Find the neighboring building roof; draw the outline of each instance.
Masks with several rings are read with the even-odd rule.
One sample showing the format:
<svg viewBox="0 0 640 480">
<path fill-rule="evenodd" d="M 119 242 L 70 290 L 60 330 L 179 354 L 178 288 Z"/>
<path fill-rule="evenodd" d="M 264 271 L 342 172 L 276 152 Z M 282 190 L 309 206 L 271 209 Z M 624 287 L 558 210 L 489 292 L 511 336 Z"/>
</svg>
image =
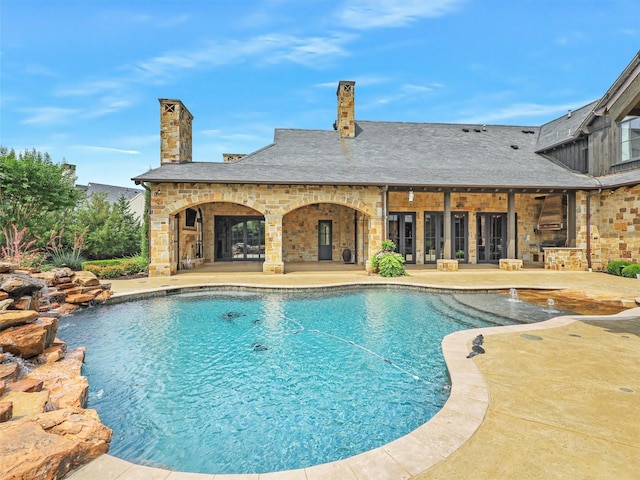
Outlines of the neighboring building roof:
<svg viewBox="0 0 640 480">
<path fill-rule="evenodd" d="M 194 182 L 217 183 L 380 185 L 433 188 L 440 187 L 531 188 L 597 188 L 597 182 L 591 177 L 573 172 L 535 153 L 540 127 L 507 126 L 356 121 L 356 138 L 340 139 L 338 133 L 332 130 L 276 129 L 273 143 L 233 163 L 201 162 L 162 165 L 134 178 L 135 182 Z"/>
<path fill-rule="evenodd" d="M 559 118 L 545 124 L 540 129 L 540 133 L 535 148 L 536 152 L 540 152 L 573 140 L 581 134 L 581 129 L 583 124 L 587 118 L 593 115 L 593 111 L 598 101 L 595 101 L 591 103 Z"/>
<path fill-rule="evenodd" d="M 82 188 L 88 197 L 96 193 L 102 193 L 106 194 L 105 200 L 110 203 L 116 203 L 121 196 L 124 196 L 127 201 L 131 201 L 136 196 L 144 193 L 143 189 L 124 187 L 94 183 L 88 183 L 87 186 L 78 185 L 78 188 Z"/>
</svg>

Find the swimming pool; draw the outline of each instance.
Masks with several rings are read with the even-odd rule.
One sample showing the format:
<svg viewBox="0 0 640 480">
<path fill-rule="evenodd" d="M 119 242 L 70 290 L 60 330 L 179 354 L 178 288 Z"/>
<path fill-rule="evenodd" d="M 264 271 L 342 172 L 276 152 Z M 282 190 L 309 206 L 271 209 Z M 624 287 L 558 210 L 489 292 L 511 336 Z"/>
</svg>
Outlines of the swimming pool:
<svg viewBox="0 0 640 480">
<path fill-rule="evenodd" d="M 91 386 L 88 407 L 97 409 L 103 422 L 114 430 L 110 454 L 133 462 L 176 470 L 207 473 L 256 473 L 298 468 L 345 458 L 392 441 L 429 420 L 447 400 L 449 383 L 440 348 L 441 339 L 450 332 L 477 326 L 516 322 L 496 315 L 513 308 L 514 303 L 499 295 L 450 295 L 385 288 L 366 288 L 321 292 L 215 292 L 181 295 L 105 306 L 63 318 L 59 335 L 71 346 L 87 345 L 85 371 Z M 538 317 L 518 311 L 513 317 L 535 321 L 549 318 L 542 309 L 532 307 Z M 468 309 L 469 303 L 483 303 L 495 309 L 491 312 Z"/>
</svg>

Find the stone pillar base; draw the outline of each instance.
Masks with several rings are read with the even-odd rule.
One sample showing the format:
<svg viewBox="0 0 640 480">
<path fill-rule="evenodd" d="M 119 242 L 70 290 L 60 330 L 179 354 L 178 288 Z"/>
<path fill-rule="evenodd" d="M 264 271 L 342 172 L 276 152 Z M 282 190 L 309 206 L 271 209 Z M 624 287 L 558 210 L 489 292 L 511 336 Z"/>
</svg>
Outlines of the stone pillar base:
<svg viewBox="0 0 640 480">
<path fill-rule="evenodd" d="M 263 273 L 274 274 L 284 274 L 284 262 L 264 262 L 263 267 Z"/>
<path fill-rule="evenodd" d="M 510 271 L 517 270 L 521 270 L 523 267 L 523 260 L 519 259 L 499 259 L 499 270 L 506 270 Z"/>
<path fill-rule="evenodd" d="M 164 264 L 154 263 L 156 264 L 150 263 L 148 269 L 148 277 L 166 277 L 171 276 L 171 268 L 170 264 Z"/>
<path fill-rule="evenodd" d="M 451 272 L 454 271 L 458 271 L 458 261 L 453 259 L 438 259 L 436 263 L 437 265 L 437 270 L 440 271 L 447 271 Z"/>
<path fill-rule="evenodd" d="M 370 275 L 376 273 L 376 269 L 373 268 L 371 264 L 371 260 L 369 259 L 368 258 L 365 262 L 365 271 Z"/>
</svg>

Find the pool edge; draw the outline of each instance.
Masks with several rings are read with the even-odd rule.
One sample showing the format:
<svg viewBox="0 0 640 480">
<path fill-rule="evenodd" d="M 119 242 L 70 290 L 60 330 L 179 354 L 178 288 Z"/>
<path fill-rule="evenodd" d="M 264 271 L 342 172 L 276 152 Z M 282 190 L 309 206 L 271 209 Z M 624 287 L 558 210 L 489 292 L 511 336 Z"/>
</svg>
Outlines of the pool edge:
<svg viewBox="0 0 640 480">
<path fill-rule="evenodd" d="M 300 469 L 259 474 L 200 474 L 177 472 L 138 465 L 106 454 L 64 477 L 70 480 L 85 480 L 99 478 L 125 480 L 148 478 L 174 480 L 266 480 L 270 478 L 289 480 L 320 480 L 332 478 L 346 478 L 361 479 L 370 478 L 374 471 L 377 478 L 407 479 L 431 469 L 443 461 L 470 439 L 483 422 L 489 405 L 489 391 L 484 377 L 473 359 L 466 358 L 473 338 L 480 333 L 487 335 L 561 327 L 590 317 L 584 316 L 566 315 L 533 324 L 487 327 L 458 331 L 445 336 L 442 342 L 442 350 L 452 383 L 451 394 L 441 410 L 427 422 L 408 434 L 380 447 L 345 459 Z M 443 288 L 405 283 L 364 283 L 351 282 L 299 287 L 259 286 L 244 284 L 196 284 L 179 286 L 166 286 L 125 294 L 115 294 L 108 303 L 112 304 L 148 298 L 167 296 L 172 294 L 234 289 L 249 291 L 263 291 L 336 290 L 348 288 L 390 287 L 433 292 L 463 292 L 486 293 L 504 289 L 503 287 L 487 288 Z M 602 317 L 615 319 L 616 315 L 611 315 Z"/>
</svg>

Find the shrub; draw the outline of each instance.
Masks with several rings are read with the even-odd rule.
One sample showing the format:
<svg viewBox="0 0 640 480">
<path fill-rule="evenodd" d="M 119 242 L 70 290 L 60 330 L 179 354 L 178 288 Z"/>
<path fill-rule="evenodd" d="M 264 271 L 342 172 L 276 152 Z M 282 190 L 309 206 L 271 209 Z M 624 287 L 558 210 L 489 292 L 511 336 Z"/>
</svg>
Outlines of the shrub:
<svg viewBox="0 0 640 480">
<path fill-rule="evenodd" d="M 371 266 L 375 269 L 377 269 L 380 275 L 384 277 L 394 277 L 407 275 L 404 265 L 405 260 L 400 253 L 395 252 L 396 246 L 394 242 L 390 240 L 384 240 L 382 243 L 382 249 L 376 254 L 371 257 Z"/>
<path fill-rule="evenodd" d="M 630 264 L 624 267 L 621 271 L 621 275 L 624 277 L 632 278 L 636 278 L 636 274 L 640 274 L 640 264 L 634 263 L 636 264 Z"/>
<path fill-rule="evenodd" d="M 66 250 L 54 252 L 50 252 L 50 259 L 49 263 L 54 267 L 68 267 L 75 271 L 82 270 L 82 263 L 86 260 L 77 252 Z"/>
<path fill-rule="evenodd" d="M 115 278 L 123 276 L 139 274 L 147 271 L 148 263 L 146 259 L 140 256 L 121 259 L 100 260 L 83 262 L 82 269 L 93 273 L 100 278 Z"/>
<path fill-rule="evenodd" d="M 608 264 L 606 268 L 607 273 L 619 276 L 623 275 L 622 274 L 622 269 L 632 264 L 631 262 L 626 260 L 616 260 L 618 261 L 613 261 Z"/>
<path fill-rule="evenodd" d="M 392 252 L 388 253 L 383 253 L 378 260 L 378 270 L 380 275 L 384 277 L 394 277 L 407 275 L 404 265 L 405 260 L 400 253 Z"/>
<path fill-rule="evenodd" d="M 14 224 L 5 231 L 10 233 L 4 235 L 8 245 L 0 247 L 0 260 L 7 262 L 16 264 L 22 267 L 38 267 L 42 265 L 43 256 L 40 250 L 34 247 L 36 240 L 27 240 L 28 234 L 27 229 L 18 230 Z"/>
<path fill-rule="evenodd" d="M 382 241 L 381 248 L 382 251 L 388 251 L 395 252 L 396 248 L 396 244 L 391 240 L 387 239 Z"/>
<path fill-rule="evenodd" d="M 84 233 L 79 234 L 75 231 L 73 247 L 69 249 L 64 247 L 62 239 L 64 232 L 64 228 L 58 232 L 52 231 L 48 242 L 46 248 L 49 253 L 51 265 L 55 267 L 68 267 L 76 271 L 82 269 L 82 263 L 86 260 L 81 253 L 84 246 Z"/>
</svg>

